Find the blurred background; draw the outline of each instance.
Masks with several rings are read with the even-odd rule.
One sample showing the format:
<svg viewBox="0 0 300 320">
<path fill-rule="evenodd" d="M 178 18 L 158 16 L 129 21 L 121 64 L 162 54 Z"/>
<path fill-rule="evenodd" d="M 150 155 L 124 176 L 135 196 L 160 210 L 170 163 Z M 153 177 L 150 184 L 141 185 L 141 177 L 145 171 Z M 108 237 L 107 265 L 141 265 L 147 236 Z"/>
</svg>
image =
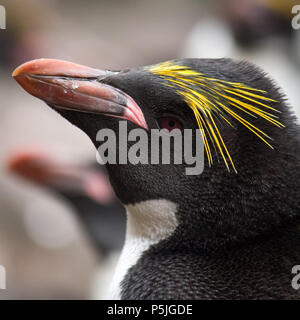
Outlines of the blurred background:
<svg viewBox="0 0 300 320">
<path fill-rule="evenodd" d="M 124 234 L 124 213 L 115 200 L 102 172 L 99 176 L 93 167 L 95 152 L 91 143 L 85 134 L 71 125 L 43 103 L 24 92 L 10 76 L 14 68 L 27 60 L 38 58 L 55 58 L 67 60 L 97 68 L 114 70 L 151 64 L 174 58 L 186 57 L 213 58 L 228 57 L 248 60 L 262 67 L 276 81 L 286 94 L 296 115 L 300 116 L 299 86 L 300 82 L 300 31 L 292 28 L 292 6 L 300 2 L 289 0 L 163 0 L 63 0 L 1 0 L 0 4 L 6 7 L 6 30 L 0 30 L 0 221 L 0 265 L 6 266 L 6 290 L 0 290 L 0 299 L 95 299 L 104 297 Z M 103 211 L 117 218 L 111 218 L 104 214 L 100 221 L 94 212 L 98 204 Z M 33 160 L 34 165 L 25 174 L 21 162 Z M 56 164 L 56 169 L 46 174 L 44 168 Z M 88 219 L 79 215 L 83 209 L 91 213 Z M 34 170 L 40 170 L 37 178 Z M 42 161 L 34 158 L 41 155 Z"/>
</svg>

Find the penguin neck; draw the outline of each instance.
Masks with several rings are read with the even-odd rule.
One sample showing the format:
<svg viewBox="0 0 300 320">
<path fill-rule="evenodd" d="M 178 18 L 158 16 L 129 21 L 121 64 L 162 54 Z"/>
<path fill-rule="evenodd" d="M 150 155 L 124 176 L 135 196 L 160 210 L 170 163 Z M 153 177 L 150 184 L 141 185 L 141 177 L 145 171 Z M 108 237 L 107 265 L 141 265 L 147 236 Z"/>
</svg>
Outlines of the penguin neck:
<svg viewBox="0 0 300 320">
<path fill-rule="evenodd" d="M 175 203 L 164 199 L 159 199 L 157 200 L 150 200 L 144 201 L 134 204 L 125 205 L 127 216 L 127 226 L 125 243 L 116 268 L 110 291 L 110 297 L 116 299 L 120 299 L 122 288 L 122 281 L 130 268 L 136 264 L 144 252 L 145 252 L 153 245 L 157 244 L 171 236 L 174 232 L 178 225 L 178 222 L 175 214 L 177 207 Z"/>
<path fill-rule="evenodd" d="M 149 200 L 134 204 L 127 205 L 125 206 L 127 214 L 127 225 L 126 240 L 138 239 L 146 241 L 150 244 L 155 244 L 165 239 L 173 233 L 178 224 L 175 214 L 177 205 L 175 203 L 164 199 L 159 199 L 157 200 Z"/>
</svg>

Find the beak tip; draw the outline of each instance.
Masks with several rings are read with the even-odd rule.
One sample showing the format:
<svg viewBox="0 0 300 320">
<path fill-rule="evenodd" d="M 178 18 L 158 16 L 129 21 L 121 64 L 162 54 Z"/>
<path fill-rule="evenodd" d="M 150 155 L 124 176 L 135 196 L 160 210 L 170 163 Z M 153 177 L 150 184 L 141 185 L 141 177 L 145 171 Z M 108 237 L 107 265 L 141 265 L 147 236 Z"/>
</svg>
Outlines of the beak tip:
<svg viewBox="0 0 300 320">
<path fill-rule="evenodd" d="M 12 77 L 14 78 L 18 76 L 20 73 L 20 67 L 17 67 L 12 73 Z"/>
<path fill-rule="evenodd" d="M 38 67 L 38 66 L 43 64 L 46 59 L 40 58 L 42 59 L 37 59 L 26 62 L 20 65 L 13 71 L 12 76 L 12 77 L 16 78 L 18 76 L 22 73 L 35 73 L 34 70 L 39 68 Z"/>
</svg>

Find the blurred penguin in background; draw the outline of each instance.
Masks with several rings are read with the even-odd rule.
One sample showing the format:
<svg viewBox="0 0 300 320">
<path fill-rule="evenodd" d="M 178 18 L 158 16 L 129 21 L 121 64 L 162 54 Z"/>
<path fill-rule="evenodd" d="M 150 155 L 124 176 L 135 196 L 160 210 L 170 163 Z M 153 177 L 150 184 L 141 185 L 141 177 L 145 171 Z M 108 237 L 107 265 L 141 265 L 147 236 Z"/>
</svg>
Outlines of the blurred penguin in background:
<svg viewBox="0 0 300 320">
<path fill-rule="evenodd" d="M 7 166 L 10 171 L 25 180 L 40 186 L 71 204 L 74 214 L 81 225 L 101 261 L 101 265 L 94 279 L 91 290 L 92 298 L 103 299 L 106 295 L 106 289 L 124 241 L 125 233 L 126 217 L 124 209 L 116 198 L 103 168 L 100 164 L 81 165 L 69 163 L 65 163 L 53 155 L 44 152 L 36 148 L 23 147 L 10 154 L 7 160 Z"/>
</svg>

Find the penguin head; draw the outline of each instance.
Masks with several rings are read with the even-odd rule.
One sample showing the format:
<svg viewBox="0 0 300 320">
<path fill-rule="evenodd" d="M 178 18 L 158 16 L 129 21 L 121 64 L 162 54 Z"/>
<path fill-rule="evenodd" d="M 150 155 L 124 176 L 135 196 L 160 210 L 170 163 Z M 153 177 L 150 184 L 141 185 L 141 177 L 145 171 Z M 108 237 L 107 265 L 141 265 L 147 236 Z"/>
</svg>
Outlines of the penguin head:
<svg viewBox="0 0 300 320">
<path fill-rule="evenodd" d="M 176 204 L 176 215 L 179 222 L 178 239 L 190 239 L 189 244 L 218 241 L 225 242 L 245 239 L 252 235 L 256 235 L 294 219 L 299 211 L 299 130 L 290 111 L 279 89 L 260 69 L 246 62 L 235 62 L 229 59 L 184 59 L 165 62 L 156 65 L 121 71 L 104 71 L 57 60 L 36 60 L 26 63 L 15 70 L 13 76 L 26 91 L 43 100 L 68 120 L 86 133 L 97 148 L 102 147 L 96 134 L 102 129 L 111 129 L 116 135 L 117 158 L 122 145 L 117 142 L 123 138 L 119 130 L 120 121 L 127 121 L 127 133 L 138 128 L 147 134 L 149 160 L 151 156 L 151 129 L 166 129 L 165 134 L 172 133 L 174 128 L 180 130 L 184 139 L 185 129 L 192 129 L 192 144 L 196 149 L 196 128 L 201 134 L 201 142 L 204 155 L 204 168 L 201 174 L 186 175 L 187 163 L 173 164 L 129 163 L 125 164 L 115 163 L 106 164 L 111 183 L 118 197 L 124 205 L 137 203 L 148 200 L 165 199 Z M 133 145 L 134 141 L 127 141 L 127 152 Z M 175 151 L 171 148 L 171 158 Z"/>
</svg>

